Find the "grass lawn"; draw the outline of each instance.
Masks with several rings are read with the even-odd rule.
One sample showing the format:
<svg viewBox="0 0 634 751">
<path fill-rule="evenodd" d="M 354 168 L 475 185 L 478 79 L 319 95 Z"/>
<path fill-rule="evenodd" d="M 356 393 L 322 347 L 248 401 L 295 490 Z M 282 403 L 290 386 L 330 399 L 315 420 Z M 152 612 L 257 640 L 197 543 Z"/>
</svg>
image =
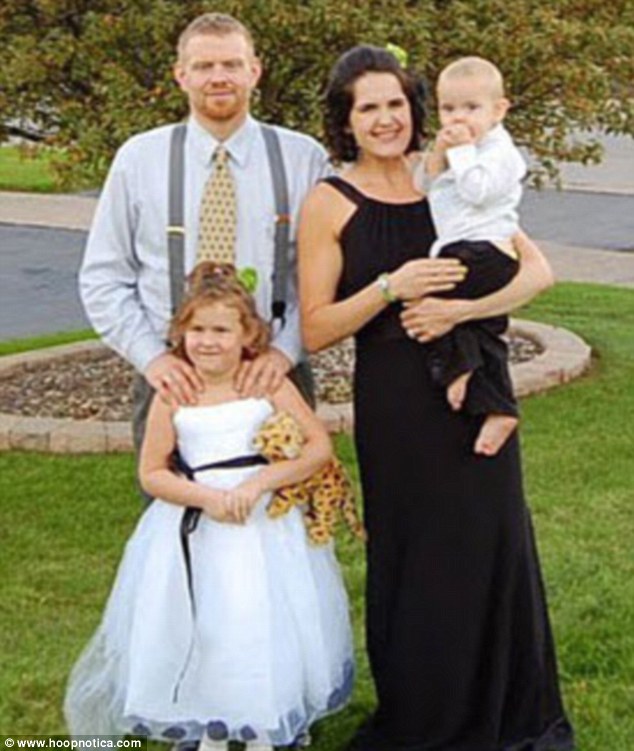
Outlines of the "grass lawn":
<svg viewBox="0 0 634 751">
<path fill-rule="evenodd" d="M 69 183 L 60 184 L 52 163 L 54 158 L 58 156 L 58 161 L 64 161 L 65 157 L 63 151 L 57 150 L 52 147 L 32 147 L 4 146 L 0 145 L 0 191 L 14 191 L 44 193 L 70 193 L 82 190 L 94 189 L 99 183 L 90 178 L 72 178 Z"/>
<path fill-rule="evenodd" d="M 558 647 L 566 703 L 577 731 L 579 751 L 631 751 L 634 737 L 634 559 L 632 540 L 634 519 L 634 292 L 592 285 L 561 284 L 524 312 L 527 317 L 572 328 L 591 343 L 597 355 L 591 374 L 563 388 L 524 401 L 522 430 L 527 497 L 533 510 Z M 140 511 L 133 480 L 133 458 L 128 455 L 60 457 L 0 452 L 0 566 L 4 574 L 0 583 L 1 609 L 0 733 L 62 733 L 63 727 L 60 708 L 67 671 L 98 622 L 121 551 Z M 362 640 L 363 553 L 358 545 L 344 537 L 339 548 L 352 603 L 358 645 L 359 677 L 352 703 L 346 710 L 315 728 L 315 751 L 339 750 L 373 703 L 372 690 Z M 349 437 L 338 440 L 338 451 L 354 472 L 354 460 Z"/>
<path fill-rule="evenodd" d="M 54 174 L 51 164 L 51 155 L 43 150 L 39 150 L 36 156 L 31 156 L 16 146 L 2 146 L 0 150 L 0 190 L 22 191 L 29 192 L 54 192 L 58 189 L 55 184 Z"/>
<path fill-rule="evenodd" d="M 1 341 L 0 344 L 0 356 L 20 353 L 43 348 L 72 343 L 89 339 L 95 339 L 97 336 L 92 329 L 86 329 L 69 332 L 63 332 L 32 337 Z"/>
</svg>

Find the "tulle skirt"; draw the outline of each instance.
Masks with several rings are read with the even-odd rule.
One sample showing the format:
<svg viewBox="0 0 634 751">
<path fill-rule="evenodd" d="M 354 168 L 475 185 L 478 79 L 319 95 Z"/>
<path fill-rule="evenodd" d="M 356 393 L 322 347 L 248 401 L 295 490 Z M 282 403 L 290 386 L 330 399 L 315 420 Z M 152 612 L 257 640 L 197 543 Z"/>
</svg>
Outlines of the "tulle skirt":
<svg viewBox="0 0 634 751">
<path fill-rule="evenodd" d="M 207 730 L 212 738 L 262 742 L 277 745 L 291 744 L 317 719 L 344 706 L 351 692 L 354 672 L 347 599 L 332 547 L 310 547 L 298 510 L 277 521 L 266 518 L 264 497 L 245 526 L 218 523 L 203 515 L 190 540 L 193 580 L 193 598 L 189 591 L 179 531 L 183 509 L 156 499 L 145 513 L 128 544 L 100 626 L 72 670 L 64 707 L 70 734 L 141 734 L 164 740 L 196 740 Z"/>
</svg>

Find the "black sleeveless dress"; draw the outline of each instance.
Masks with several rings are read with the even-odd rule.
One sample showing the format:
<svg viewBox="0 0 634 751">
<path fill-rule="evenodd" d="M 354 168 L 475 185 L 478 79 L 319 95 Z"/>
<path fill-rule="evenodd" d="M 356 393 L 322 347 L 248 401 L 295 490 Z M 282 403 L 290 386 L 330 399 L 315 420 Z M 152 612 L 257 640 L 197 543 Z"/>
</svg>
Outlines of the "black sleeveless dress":
<svg viewBox="0 0 634 751">
<path fill-rule="evenodd" d="M 561 706 L 553 644 L 529 513 L 523 499 L 518 440 L 514 435 L 494 459 L 476 456 L 472 449 L 482 419 L 450 411 L 443 390 L 431 384 L 425 346 L 408 338 L 399 320 L 400 306 L 392 305 L 364 326 L 356 335 L 355 434 L 363 490 L 365 519 L 369 536 L 366 606 L 368 652 L 379 704 L 374 715 L 353 739 L 350 749 L 361 751 L 565 751 L 573 748 L 573 733 Z M 326 181 L 358 206 L 341 233 L 344 262 L 337 298 L 345 299 L 373 281 L 379 273 L 393 271 L 406 261 L 427 255 L 435 233 L 426 199 L 404 204 L 383 203 L 365 196 L 344 180 L 334 176 Z"/>
</svg>

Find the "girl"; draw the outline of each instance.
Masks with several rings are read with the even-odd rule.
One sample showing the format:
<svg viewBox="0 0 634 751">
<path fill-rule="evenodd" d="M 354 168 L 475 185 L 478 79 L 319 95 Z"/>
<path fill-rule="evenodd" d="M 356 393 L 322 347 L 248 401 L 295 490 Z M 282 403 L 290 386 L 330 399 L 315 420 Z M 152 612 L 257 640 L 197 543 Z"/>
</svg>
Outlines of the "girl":
<svg viewBox="0 0 634 751">
<path fill-rule="evenodd" d="M 330 458 L 332 448 L 326 431 L 289 381 L 270 398 L 240 398 L 233 383 L 243 361 L 262 352 L 268 344 L 268 330 L 231 267 L 203 262 L 191 273 L 189 293 L 172 323 L 170 337 L 174 352 L 192 364 L 206 384 L 196 406 L 172 407 L 154 397 L 140 460 L 140 479 L 145 490 L 157 498 L 147 510 L 129 542 L 100 628 L 73 669 L 65 702 L 66 717 L 71 734 L 142 734 L 158 740 L 200 741 L 200 749 L 227 748 L 228 740 L 244 741 L 250 751 L 262 751 L 296 742 L 316 719 L 343 706 L 351 692 L 353 675 L 352 646 L 346 596 L 332 547 L 309 548 L 300 512 L 296 509 L 277 521 L 267 518 L 266 507 L 272 490 L 307 478 Z M 277 409 L 291 413 L 305 433 L 306 443 L 300 458 L 264 466 L 250 447 L 259 425 Z M 177 447 L 186 476 L 172 472 L 172 454 Z"/>
</svg>

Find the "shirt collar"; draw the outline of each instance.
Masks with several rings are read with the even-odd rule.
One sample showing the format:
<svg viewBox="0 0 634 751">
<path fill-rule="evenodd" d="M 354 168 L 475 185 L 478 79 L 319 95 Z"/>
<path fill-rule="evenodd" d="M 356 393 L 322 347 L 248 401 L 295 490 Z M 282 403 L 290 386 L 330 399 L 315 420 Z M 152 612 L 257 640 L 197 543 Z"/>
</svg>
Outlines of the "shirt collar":
<svg viewBox="0 0 634 751">
<path fill-rule="evenodd" d="M 260 126 L 249 114 L 244 123 L 223 144 L 229 155 L 230 159 L 234 160 L 240 167 L 244 167 L 248 160 L 249 154 Z M 192 146 L 197 159 L 206 166 L 210 165 L 212 156 L 219 142 L 213 135 L 202 126 L 195 116 L 191 115 L 188 122 L 188 136 L 191 140 Z"/>
<path fill-rule="evenodd" d="M 480 144 L 485 144 L 498 142 L 507 140 L 509 137 L 505 128 L 502 123 L 496 125 L 481 139 Z"/>
</svg>

